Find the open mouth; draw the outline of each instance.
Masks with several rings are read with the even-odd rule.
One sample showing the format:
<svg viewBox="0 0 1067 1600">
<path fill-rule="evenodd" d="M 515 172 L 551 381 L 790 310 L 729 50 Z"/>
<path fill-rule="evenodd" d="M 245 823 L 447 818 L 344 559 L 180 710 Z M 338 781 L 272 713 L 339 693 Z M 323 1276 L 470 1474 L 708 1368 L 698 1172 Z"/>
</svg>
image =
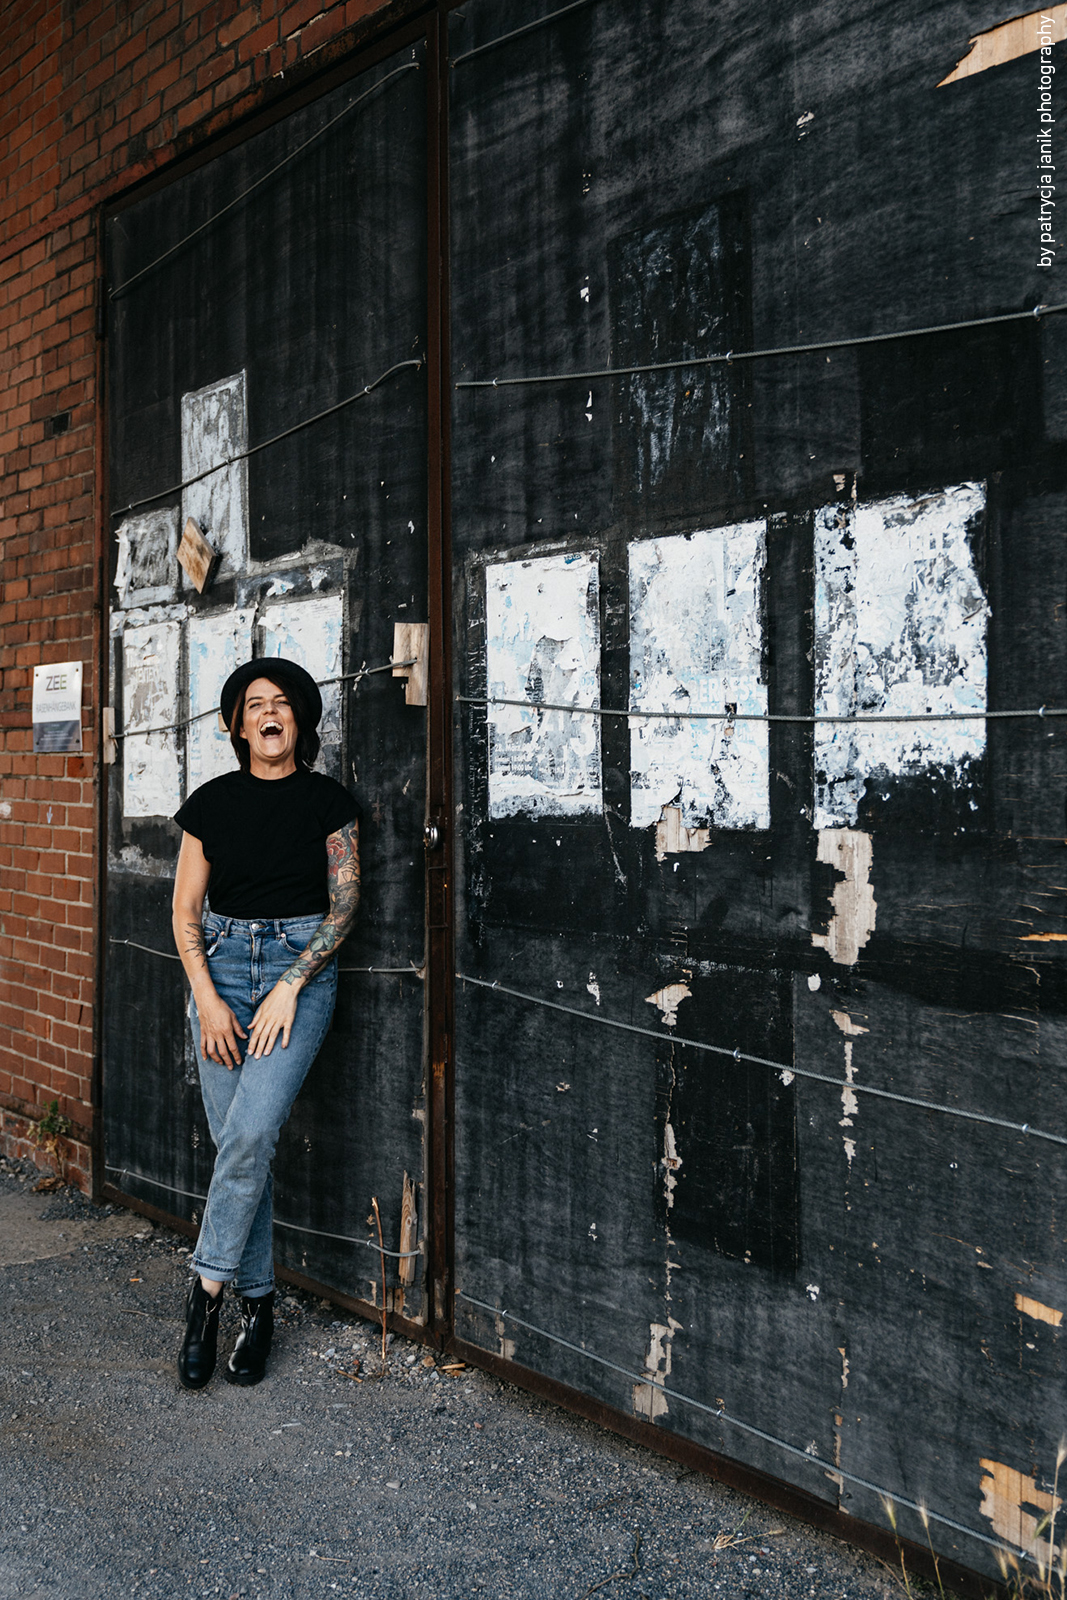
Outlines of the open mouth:
<svg viewBox="0 0 1067 1600">
<path fill-rule="evenodd" d="M 275 722 L 267 722 L 261 726 L 260 732 L 261 736 L 265 738 L 282 736 L 283 731 L 281 725 Z"/>
</svg>

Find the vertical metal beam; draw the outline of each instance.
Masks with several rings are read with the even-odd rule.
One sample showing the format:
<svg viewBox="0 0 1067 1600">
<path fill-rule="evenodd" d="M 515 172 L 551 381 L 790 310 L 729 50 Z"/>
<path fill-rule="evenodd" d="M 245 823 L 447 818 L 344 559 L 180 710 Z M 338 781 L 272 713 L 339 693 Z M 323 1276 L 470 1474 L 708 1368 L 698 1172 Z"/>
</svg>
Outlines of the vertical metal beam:
<svg viewBox="0 0 1067 1600">
<path fill-rule="evenodd" d="M 443 1342 L 452 1333 L 453 1205 L 453 998 L 454 988 L 451 638 L 450 407 L 448 322 L 447 7 L 440 7 L 428 25 L 427 143 L 428 575 L 430 655 L 428 706 L 426 888 L 427 934 L 428 1204 L 427 1270 L 430 1331 Z"/>
<path fill-rule="evenodd" d="M 95 847 L 92 994 L 93 1002 L 91 1100 L 92 1126 L 90 1150 L 92 1197 L 100 1199 L 105 1181 L 105 1158 L 102 1111 L 105 968 L 107 929 L 107 853 L 110 771 L 105 763 L 104 708 L 110 702 L 109 588 L 110 538 L 108 452 L 108 397 L 106 265 L 106 213 L 101 206 L 94 217 L 95 287 L 94 502 L 93 697 L 93 779 Z"/>
</svg>

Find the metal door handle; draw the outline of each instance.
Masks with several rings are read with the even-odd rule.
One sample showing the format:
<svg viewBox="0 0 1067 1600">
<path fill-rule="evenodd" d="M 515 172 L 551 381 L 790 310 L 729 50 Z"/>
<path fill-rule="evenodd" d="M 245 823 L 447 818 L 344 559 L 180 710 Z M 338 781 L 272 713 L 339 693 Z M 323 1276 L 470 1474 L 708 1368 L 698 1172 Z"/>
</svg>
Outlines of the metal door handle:
<svg viewBox="0 0 1067 1600">
<path fill-rule="evenodd" d="M 427 822 L 424 827 L 424 845 L 429 850 L 433 850 L 437 848 L 441 841 L 440 831 L 436 823 L 432 822 Z"/>
</svg>

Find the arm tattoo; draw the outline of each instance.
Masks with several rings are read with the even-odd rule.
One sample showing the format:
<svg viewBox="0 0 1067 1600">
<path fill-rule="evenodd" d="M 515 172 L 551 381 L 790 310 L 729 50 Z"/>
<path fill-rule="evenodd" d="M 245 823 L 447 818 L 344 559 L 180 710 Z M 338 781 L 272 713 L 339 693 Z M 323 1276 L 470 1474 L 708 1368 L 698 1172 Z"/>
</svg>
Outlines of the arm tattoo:
<svg viewBox="0 0 1067 1600">
<path fill-rule="evenodd" d="M 358 823 L 354 821 L 327 837 L 327 872 L 330 910 L 302 953 L 283 976 L 283 981 L 291 984 L 310 978 L 335 955 L 338 948 L 353 926 L 360 899 L 360 871 L 358 847 Z"/>
<path fill-rule="evenodd" d="M 185 952 L 191 956 L 203 967 L 207 968 L 207 946 L 205 933 L 201 923 L 197 921 L 185 923 L 186 937 Z"/>
</svg>

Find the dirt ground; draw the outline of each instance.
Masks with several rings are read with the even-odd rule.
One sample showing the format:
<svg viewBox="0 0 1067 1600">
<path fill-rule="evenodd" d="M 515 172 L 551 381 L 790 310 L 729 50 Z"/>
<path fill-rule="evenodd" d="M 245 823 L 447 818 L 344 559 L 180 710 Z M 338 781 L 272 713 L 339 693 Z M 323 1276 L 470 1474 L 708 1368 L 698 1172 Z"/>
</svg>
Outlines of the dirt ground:
<svg viewBox="0 0 1067 1600">
<path fill-rule="evenodd" d="M 33 1193 L 24 1170 L 0 1160 L 0 1598 L 86 1600 L 92 1597 L 334 1597 L 531 1597 L 615 1600 L 758 1597 L 769 1600 L 883 1600 L 905 1591 L 881 1563 L 471 1368 L 445 1372 L 418 1346 L 394 1339 L 381 1377 L 379 1331 L 301 1293 L 284 1295 L 269 1377 L 251 1391 L 215 1380 L 197 1395 L 181 1391 L 175 1376 L 189 1242 L 117 1207 L 96 1208 L 75 1192 Z M 237 1312 L 226 1302 L 222 1337 L 232 1342 Z"/>
</svg>

